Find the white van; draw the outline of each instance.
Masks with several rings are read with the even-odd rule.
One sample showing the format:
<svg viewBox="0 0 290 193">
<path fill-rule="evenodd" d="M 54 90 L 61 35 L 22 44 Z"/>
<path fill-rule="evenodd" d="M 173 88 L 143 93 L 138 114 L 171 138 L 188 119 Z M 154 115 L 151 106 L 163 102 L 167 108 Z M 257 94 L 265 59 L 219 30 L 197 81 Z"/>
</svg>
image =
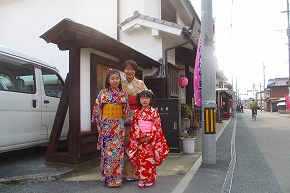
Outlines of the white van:
<svg viewBox="0 0 290 193">
<path fill-rule="evenodd" d="M 46 143 L 50 140 L 49 139 L 60 98 L 63 89 L 64 83 L 56 68 L 37 59 L 20 52 L 10 49 L 6 47 L 0 46 L 0 133 L 0 153 L 34 146 Z M 61 135 L 61 139 L 66 139 L 68 131 L 68 120 L 66 119 Z"/>
</svg>

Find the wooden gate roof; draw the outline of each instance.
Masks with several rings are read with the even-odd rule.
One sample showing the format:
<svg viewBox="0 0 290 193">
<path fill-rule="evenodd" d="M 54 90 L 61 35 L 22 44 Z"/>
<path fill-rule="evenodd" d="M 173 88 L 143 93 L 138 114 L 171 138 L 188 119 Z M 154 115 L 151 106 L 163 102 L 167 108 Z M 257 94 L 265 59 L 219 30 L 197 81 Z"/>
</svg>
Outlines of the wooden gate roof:
<svg viewBox="0 0 290 193">
<path fill-rule="evenodd" d="M 119 62 L 122 63 L 129 59 L 135 60 L 139 66 L 145 69 L 150 69 L 154 67 L 158 68 L 161 64 L 158 62 L 126 45 L 111 37 L 100 32 L 95 29 L 73 21 L 67 18 L 65 18 L 49 30 L 39 37 L 43 39 L 48 43 L 53 43 L 57 45 L 60 50 L 68 50 L 73 45 L 74 45 L 80 48 L 87 48 L 89 47 L 113 56 L 119 58 Z"/>
</svg>

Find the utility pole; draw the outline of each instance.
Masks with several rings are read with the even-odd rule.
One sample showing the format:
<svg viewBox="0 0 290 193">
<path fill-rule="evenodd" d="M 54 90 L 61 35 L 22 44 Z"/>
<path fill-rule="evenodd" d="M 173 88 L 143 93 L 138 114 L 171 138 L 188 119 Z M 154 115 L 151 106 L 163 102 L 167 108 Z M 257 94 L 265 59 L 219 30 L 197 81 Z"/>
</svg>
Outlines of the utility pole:
<svg viewBox="0 0 290 193">
<path fill-rule="evenodd" d="M 254 95 L 255 84 L 253 82 L 253 88 L 252 93 L 253 91 L 252 95 L 253 93 L 253 100 L 254 98 L 255 100 Z"/>
<path fill-rule="evenodd" d="M 238 88 L 237 91 L 238 104 L 241 105 L 240 95 L 239 90 Z"/>
<path fill-rule="evenodd" d="M 238 104 L 238 95 L 237 82 L 237 77 L 236 80 L 236 97 L 235 95 L 236 101 L 236 107 Z"/>
<path fill-rule="evenodd" d="M 262 104 L 262 97 L 261 86 L 261 82 L 260 84 L 260 104 Z"/>
<path fill-rule="evenodd" d="M 289 12 L 289 0 L 287 0 L 287 11 L 282 11 L 282 13 L 287 12 L 287 28 L 288 44 L 288 62 L 289 70 L 288 85 L 288 97 L 290 97 L 290 27 Z M 288 110 L 287 108 L 286 110 Z M 290 112 L 289 113 L 290 115 Z"/>
<path fill-rule="evenodd" d="M 201 48 L 202 52 L 201 56 L 202 64 L 202 126 L 203 130 L 202 137 L 202 163 L 207 164 L 216 164 L 216 102 L 216 94 L 215 87 L 216 74 L 215 61 L 213 55 L 214 51 L 213 28 L 212 5 L 212 0 L 201 0 L 201 14 L 202 12 L 201 21 L 201 27 L 202 43 Z"/>
<path fill-rule="evenodd" d="M 288 43 L 288 60 L 289 70 L 288 85 L 288 95 L 290 95 L 290 25 L 289 21 L 290 23 L 289 18 L 289 0 L 287 0 L 287 19 L 288 23 L 287 21 L 288 25 L 287 29 Z"/>
<path fill-rule="evenodd" d="M 287 14 L 287 28 L 288 44 L 288 59 L 289 71 L 288 86 L 289 96 L 290 94 L 290 26 L 289 11 L 289 0 L 287 0 L 287 11 L 282 11 L 282 13 L 286 12 Z"/>
<path fill-rule="evenodd" d="M 263 97 L 264 95 L 263 99 L 264 99 L 263 105 L 264 111 L 266 110 L 265 106 L 266 104 L 266 95 L 265 91 L 266 93 L 265 80 L 265 66 L 263 62 L 263 74 L 264 88 Z"/>
</svg>

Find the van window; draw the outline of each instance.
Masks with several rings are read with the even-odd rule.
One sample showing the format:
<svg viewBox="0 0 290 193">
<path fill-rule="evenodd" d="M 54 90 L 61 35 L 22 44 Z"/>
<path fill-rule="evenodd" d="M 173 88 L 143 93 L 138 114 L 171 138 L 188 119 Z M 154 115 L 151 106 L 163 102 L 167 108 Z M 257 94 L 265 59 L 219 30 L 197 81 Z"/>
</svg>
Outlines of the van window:
<svg viewBox="0 0 290 193">
<path fill-rule="evenodd" d="M 44 86 L 44 88 L 46 96 L 60 98 L 63 88 L 63 84 L 62 80 L 59 76 L 59 75 L 52 71 L 47 69 L 42 69 L 42 75 Z"/>
<path fill-rule="evenodd" d="M 0 74 L 0 90 L 6 90 L 7 92 L 8 89 L 5 83 L 4 85 L 4 82 L 9 82 L 9 80 L 7 80 L 5 74 Z"/>
<path fill-rule="evenodd" d="M 5 60 L 0 60 L 0 90 L 8 91 L 13 92 L 19 92 L 23 93 L 34 94 L 36 91 L 35 87 L 34 74 L 34 69 L 32 65 L 23 63 L 23 64 L 16 60 L 11 60 L 7 59 Z"/>
</svg>

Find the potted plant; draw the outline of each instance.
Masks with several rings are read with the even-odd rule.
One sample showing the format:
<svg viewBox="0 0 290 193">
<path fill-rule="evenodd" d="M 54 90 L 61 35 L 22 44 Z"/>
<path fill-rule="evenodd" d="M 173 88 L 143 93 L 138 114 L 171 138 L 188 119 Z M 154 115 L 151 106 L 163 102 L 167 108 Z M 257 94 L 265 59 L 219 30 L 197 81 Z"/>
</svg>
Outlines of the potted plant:
<svg viewBox="0 0 290 193">
<path fill-rule="evenodd" d="M 181 111 L 183 119 L 184 118 L 188 118 L 192 116 L 193 114 L 192 107 L 191 106 L 186 104 L 182 104 L 181 107 Z"/>
<path fill-rule="evenodd" d="M 182 130 L 181 134 L 181 138 L 183 146 L 183 152 L 189 154 L 194 153 L 195 145 L 195 141 L 196 137 L 195 136 L 194 127 L 191 126 L 190 128 Z"/>
<path fill-rule="evenodd" d="M 182 131 L 181 136 L 182 140 L 184 138 L 188 138 L 189 136 L 189 134 L 187 130 L 183 130 L 185 131 Z"/>
</svg>

